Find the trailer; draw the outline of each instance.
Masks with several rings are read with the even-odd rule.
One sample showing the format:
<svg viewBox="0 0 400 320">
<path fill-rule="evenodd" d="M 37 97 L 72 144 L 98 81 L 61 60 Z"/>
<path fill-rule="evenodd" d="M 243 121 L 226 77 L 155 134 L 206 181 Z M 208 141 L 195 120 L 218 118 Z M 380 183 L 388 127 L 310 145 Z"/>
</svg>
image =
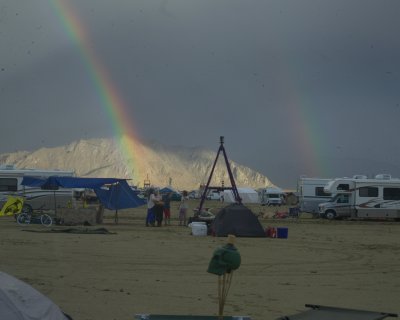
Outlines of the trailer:
<svg viewBox="0 0 400 320">
<path fill-rule="evenodd" d="M 45 178 L 52 176 L 75 176 L 74 171 L 52 170 L 30 169 L 18 169 L 11 165 L 4 165 L 0 167 L 0 208 L 4 205 L 9 196 L 20 197 L 24 198 L 23 212 L 31 212 L 34 210 L 52 210 L 58 207 L 66 207 L 69 202 L 72 202 L 73 196 L 73 189 L 61 188 L 45 189 L 38 187 L 27 187 L 20 184 L 25 176 L 31 176 Z"/>
<path fill-rule="evenodd" d="M 283 200 L 285 192 L 280 188 L 276 187 L 267 187 L 258 190 L 259 201 L 262 206 L 279 206 L 283 204 Z"/>
<path fill-rule="evenodd" d="M 369 179 L 366 177 L 340 178 L 330 181 L 324 188 L 325 192 L 336 194 L 329 202 L 319 204 L 319 213 L 321 217 L 329 219 L 343 218 L 366 219 L 400 219 L 400 179 L 394 179 L 389 175 L 385 174 L 381 174 Z"/>
<path fill-rule="evenodd" d="M 318 216 L 318 204 L 329 201 L 333 195 L 330 193 L 325 191 L 324 188 L 332 179 L 322 178 L 314 178 L 300 177 L 298 181 L 297 190 L 299 197 L 299 202 L 300 212 L 306 212 L 311 213 L 315 216 Z"/>
</svg>

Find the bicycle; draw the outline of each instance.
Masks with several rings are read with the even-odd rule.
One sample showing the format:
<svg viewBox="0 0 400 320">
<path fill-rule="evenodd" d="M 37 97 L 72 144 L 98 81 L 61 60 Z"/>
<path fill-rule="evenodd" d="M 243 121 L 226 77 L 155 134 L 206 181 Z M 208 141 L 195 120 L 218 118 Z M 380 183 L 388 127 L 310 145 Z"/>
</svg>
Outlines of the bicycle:
<svg viewBox="0 0 400 320">
<path fill-rule="evenodd" d="M 43 213 L 39 215 L 35 215 L 31 213 L 27 212 L 23 212 L 17 216 L 17 223 L 20 225 L 38 224 L 42 224 L 44 226 L 49 227 L 53 224 L 53 219 L 47 214 Z"/>
</svg>

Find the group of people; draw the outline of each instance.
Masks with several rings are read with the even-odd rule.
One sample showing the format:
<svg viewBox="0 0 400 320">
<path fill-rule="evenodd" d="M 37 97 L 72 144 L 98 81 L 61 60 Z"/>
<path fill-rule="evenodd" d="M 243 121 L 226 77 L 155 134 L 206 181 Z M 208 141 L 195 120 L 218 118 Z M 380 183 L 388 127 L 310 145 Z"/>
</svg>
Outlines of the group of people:
<svg viewBox="0 0 400 320">
<path fill-rule="evenodd" d="M 158 189 L 151 189 L 148 196 L 146 222 L 146 226 L 154 226 L 161 227 L 164 219 L 164 225 L 171 225 L 171 208 L 170 204 L 173 193 L 172 192 L 166 193 L 162 197 Z M 179 226 L 185 226 L 187 222 L 188 200 L 189 200 L 187 191 L 183 191 L 179 208 Z"/>
</svg>

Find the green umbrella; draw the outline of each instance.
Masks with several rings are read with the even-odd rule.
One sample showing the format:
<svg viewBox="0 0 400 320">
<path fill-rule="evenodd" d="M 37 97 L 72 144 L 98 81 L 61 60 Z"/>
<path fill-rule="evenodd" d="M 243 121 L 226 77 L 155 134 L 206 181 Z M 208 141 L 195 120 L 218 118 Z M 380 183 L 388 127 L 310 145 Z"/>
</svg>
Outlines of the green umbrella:
<svg viewBox="0 0 400 320">
<path fill-rule="evenodd" d="M 240 254 L 236 247 L 234 246 L 235 236 L 231 235 L 228 235 L 228 243 L 225 245 L 216 249 L 213 254 L 207 272 L 218 275 L 218 289 L 219 311 L 218 315 L 220 319 L 223 319 L 223 311 L 228 292 L 231 284 L 233 274 L 233 270 L 238 269 L 241 263 L 241 259 Z"/>
</svg>

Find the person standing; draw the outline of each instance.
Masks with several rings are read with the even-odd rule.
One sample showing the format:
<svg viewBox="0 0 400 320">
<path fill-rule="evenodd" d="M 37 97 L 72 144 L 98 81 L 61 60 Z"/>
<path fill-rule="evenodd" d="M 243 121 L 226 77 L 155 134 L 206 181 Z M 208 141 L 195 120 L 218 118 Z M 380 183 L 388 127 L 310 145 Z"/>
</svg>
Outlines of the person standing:
<svg viewBox="0 0 400 320">
<path fill-rule="evenodd" d="M 186 226 L 187 217 L 188 205 L 188 200 L 189 200 L 187 191 L 183 191 L 182 194 L 181 201 L 179 209 L 179 225 L 182 226 Z"/>
<path fill-rule="evenodd" d="M 155 192 L 153 199 L 154 205 L 153 210 L 155 217 L 155 219 L 157 223 L 157 227 L 161 227 L 162 226 L 163 214 L 163 205 L 162 198 L 158 189 L 156 189 Z"/>
<path fill-rule="evenodd" d="M 173 192 L 169 192 L 162 197 L 163 203 L 164 222 L 165 225 L 170 225 L 170 218 L 171 214 L 170 211 L 170 203 Z"/>
<path fill-rule="evenodd" d="M 155 190 L 153 189 L 149 189 L 147 204 L 146 226 L 147 227 L 151 225 L 151 226 L 155 226 L 155 215 L 154 211 L 155 201 Z"/>
</svg>

